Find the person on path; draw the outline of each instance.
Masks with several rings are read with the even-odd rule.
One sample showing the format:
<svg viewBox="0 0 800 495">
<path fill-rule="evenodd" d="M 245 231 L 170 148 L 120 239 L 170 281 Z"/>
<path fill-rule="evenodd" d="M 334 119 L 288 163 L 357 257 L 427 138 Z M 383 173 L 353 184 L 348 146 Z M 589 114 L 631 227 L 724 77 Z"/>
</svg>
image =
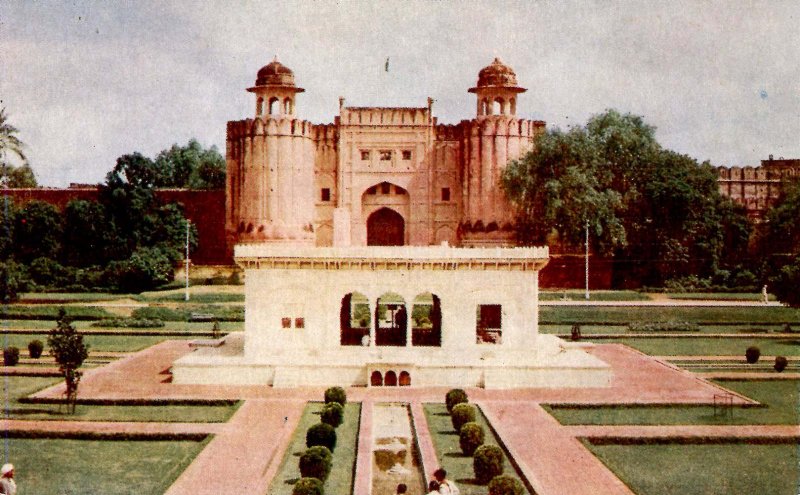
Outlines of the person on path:
<svg viewBox="0 0 800 495">
<path fill-rule="evenodd" d="M 0 494 L 5 495 L 16 495 L 17 491 L 17 487 L 13 478 L 14 474 L 14 468 L 13 464 L 7 463 L 0 468 Z"/>
<path fill-rule="evenodd" d="M 427 495 L 438 495 L 439 493 L 439 484 L 436 480 L 432 480 L 429 482 Z"/>
<path fill-rule="evenodd" d="M 396 495 L 405 495 L 407 491 L 407 485 L 403 483 L 401 483 L 397 485 L 396 491 Z"/>
<path fill-rule="evenodd" d="M 459 495 L 460 491 L 456 485 L 451 481 L 447 480 L 447 474 L 446 470 L 440 468 L 435 471 L 433 475 L 439 485 L 439 489 L 438 493 L 442 495 Z"/>
</svg>

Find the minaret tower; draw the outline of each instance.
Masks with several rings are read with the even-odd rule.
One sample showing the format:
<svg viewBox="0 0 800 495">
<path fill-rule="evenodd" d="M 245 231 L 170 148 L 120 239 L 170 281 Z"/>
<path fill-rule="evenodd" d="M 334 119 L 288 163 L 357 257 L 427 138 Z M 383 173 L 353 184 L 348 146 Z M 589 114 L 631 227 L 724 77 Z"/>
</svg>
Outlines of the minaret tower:
<svg viewBox="0 0 800 495">
<path fill-rule="evenodd" d="M 295 99 L 304 89 L 296 86 L 293 72 L 275 59 L 258 71 L 255 85 L 247 90 L 256 96 L 254 119 L 228 122 L 227 145 L 227 199 L 226 210 L 228 235 L 237 242 L 266 242 L 314 245 L 314 149 L 311 124 L 296 117 Z"/>
<path fill-rule="evenodd" d="M 495 58 L 493 62 L 479 72 L 477 85 L 467 91 L 477 94 L 477 118 L 494 115 L 515 116 L 517 95 L 528 90 L 517 85 L 516 75 L 512 68 L 504 64 L 499 58 Z"/>
</svg>

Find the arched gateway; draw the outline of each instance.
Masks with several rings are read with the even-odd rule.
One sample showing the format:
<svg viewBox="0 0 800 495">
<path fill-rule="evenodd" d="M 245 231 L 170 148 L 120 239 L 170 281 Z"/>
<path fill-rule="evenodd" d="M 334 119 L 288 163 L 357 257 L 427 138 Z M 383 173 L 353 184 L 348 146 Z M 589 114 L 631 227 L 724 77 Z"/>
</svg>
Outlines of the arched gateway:
<svg viewBox="0 0 800 495">
<path fill-rule="evenodd" d="M 401 215 L 390 208 L 384 207 L 372 213 L 367 220 L 367 246 L 401 246 L 405 244 L 405 221 Z"/>
</svg>

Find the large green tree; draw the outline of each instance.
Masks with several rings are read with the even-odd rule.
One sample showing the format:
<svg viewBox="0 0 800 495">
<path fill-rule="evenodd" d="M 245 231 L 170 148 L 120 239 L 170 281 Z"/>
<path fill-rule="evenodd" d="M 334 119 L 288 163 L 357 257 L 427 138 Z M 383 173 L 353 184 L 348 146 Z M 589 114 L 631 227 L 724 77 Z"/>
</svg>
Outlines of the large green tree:
<svg viewBox="0 0 800 495">
<path fill-rule="evenodd" d="M 658 285 L 668 279 L 693 274 L 706 277 L 717 271 L 726 252 L 726 241 L 737 247 L 746 246 L 749 235 L 749 225 L 741 210 L 719 194 L 715 173 L 710 165 L 662 148 L 655 139 L 655 129 L 644 122 L 642 117 L 610 110 L 591 118 L 585 126 L 576 127 L 568 131 L 550 130 L 538 138 L 532 151 L 506 167 L 502 177 L 502 185 L 518 212 L 517 233 L 521 242 L 538 244 L 556 238 L 568 249 L 578 247 L 583 241 L 587 224 L 594 251 L 617 258 L 621 276 L 633 275 L 645 284 Z"/>
<path fill-rule="evenodd" d="M 780 301 L 795 307 L 800 307 L 800 177 L 792 181 L 784 183 L 782 192 L 775 205 L 767 211 L 759 237 L 759 252 L 764 264 L 764 278 L 768 280 L 771 292 L 775 294 Z"/>
<path fill-rule="evenodd" d="M 215 146 L 205 150 L 196 139 L 191 139 L 184 147 L 173 144 L 171 148 L 163 151 L 155 158 L 154 162 L 157 172 L 156 187 L 167 187 L 201 189 L 219 189 L 224 187 L 226 166 L 224 158 L 220 154 Z"/>
<path fill-rule="evenodd" d="M 41 201 L 35 200 L 29 202 L 17 212 L 14 227 L 14 258 L 26 264 L 40 257 L 56 259 L 61 249 L 62 233 L 62 221 L 60 212 L 52 204 Z"/>
</svg>

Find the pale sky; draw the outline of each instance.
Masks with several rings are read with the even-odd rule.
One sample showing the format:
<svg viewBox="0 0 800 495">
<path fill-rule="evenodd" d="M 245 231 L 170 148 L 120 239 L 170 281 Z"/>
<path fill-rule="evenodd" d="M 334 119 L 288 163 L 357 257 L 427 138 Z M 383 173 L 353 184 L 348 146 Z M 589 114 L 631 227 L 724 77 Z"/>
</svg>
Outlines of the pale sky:
<svg viewBox="0 0 800 495">
<path fill-rule="evenodd" d="M 333 122 L 341 95 L 353 106 L 425 106 L 428 95 L 435 99 L 434 113 L 444 124 L 474 117 L 476 97 L 466 91 L 475 84 L 478 71 L 498 56 L 515 69 L 520 85 L 529 89 L 519 100 L 517 114 L 563 128 L 609 108 L 639 114 L 657 128 L 657 138 L 664 146 L 716 165 L 756 165 L 770 154 L 800 159 L 800 1 L 648 1 L 392 2 L 120 1 L 0 2 L 0 100 L 20 133 L 39 183 L 48 186 L 101 181 L 120 155 L 136 151 L 151 156 L 174 143 L 184 144 L 193 136 L 206 146 L 215 144 L 224 155 L 226 121 L 253 117 L 254 97 L 244 89 L 253 85 L 258 70 L 275 56 L 295 72 L 297 84 L 307 90 L 297 100 L 297 115 L 316 123 Z"/>
</svg>

